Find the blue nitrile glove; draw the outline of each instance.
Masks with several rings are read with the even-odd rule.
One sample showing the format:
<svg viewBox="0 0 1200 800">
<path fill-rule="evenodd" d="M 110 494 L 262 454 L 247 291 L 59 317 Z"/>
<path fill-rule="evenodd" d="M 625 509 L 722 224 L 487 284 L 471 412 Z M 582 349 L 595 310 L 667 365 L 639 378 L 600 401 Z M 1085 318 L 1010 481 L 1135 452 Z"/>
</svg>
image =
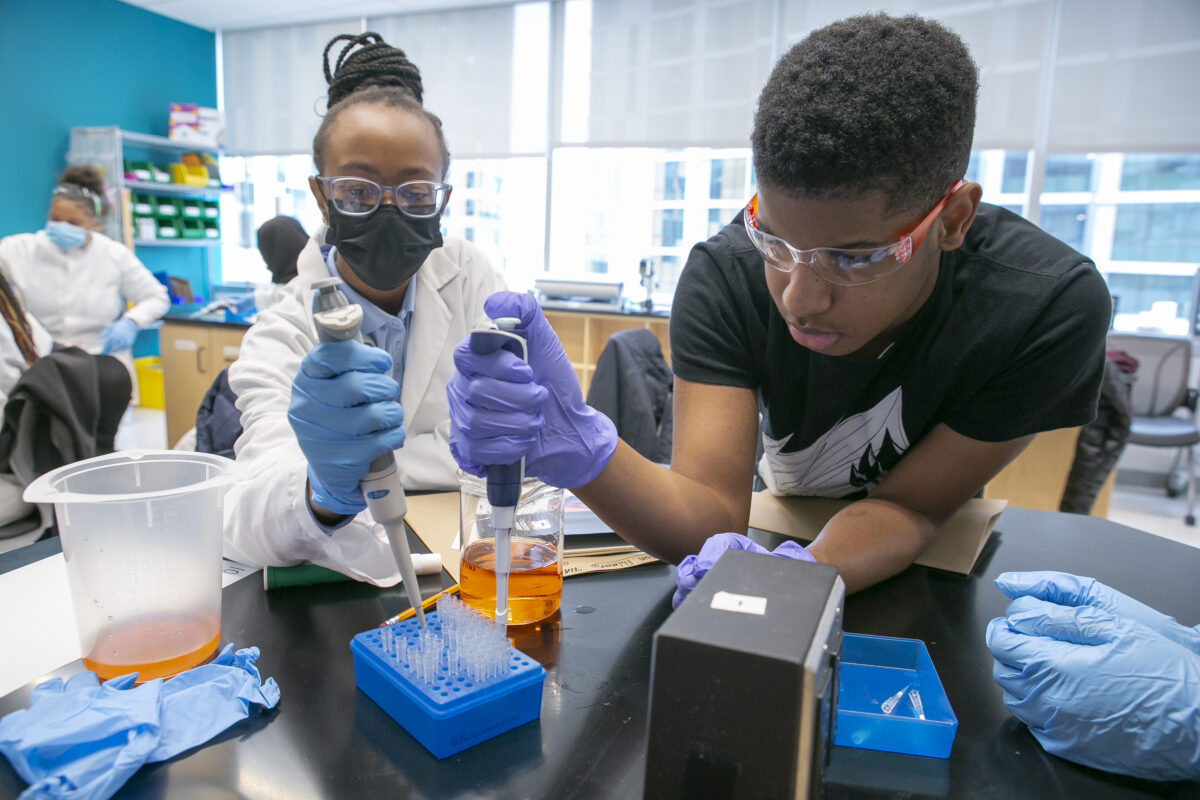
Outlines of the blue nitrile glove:
<svg viewBox="0 0 1200 800">
<path fill-rule="evenodd" d="M 319 344 L 307 353 L 293 382 L 288 417 L 308 464 L 307 471 L 314 505 L 337 514 L 354 515 L 367 507 L 359 486 L 373 459 L 402 447 L 405 439 L 402 408 L 396 400 L 400 386 L 389 376 L 393 361 L 385 351 L 351 340 Z"/>
<path fill-rule="evenodd" d="M 471 352 L 466 339 L 453 352 L 457 370 L 446 386 L 451 418 L 450 451 L 462 470 L 482 477 L 488 464 L 511 464 L 525 456 L 525 473 L 555 487 L 576 488 L 592 481 L 605 467 L 618 446 L 616 428 L 607 417 L 584 403 L 576 375 L 558 339 L 535 300 L 527 294 L 500 291 L 486 299 L 484 309 L 489 318 L 514 317 L 522 320 L 518 330 L 528 337 L 528 364 L 504 350 L 482 356 Z"/>
<path fill-rule="evenodd" d="M 687 555 L 679 564 L 676 571 L 676 580 L 677 588 L 672 599 L 672 608 L 677 608 L 715 563 L 726 550 L 742 550 L 785 557 L 803 561 L 815 562 L 815 558 L 802 546 L 797 542 L 790 540 L 779 545 L 772 551 L 768 551 L 745 536 L 737 533 L 719 533 L 708 538 L 697 555 Z"/>
<path fill-rule="evenodd" d="M 250 292 L 232 296 L 227 298 L 228 308 L 233 312 L 240 315 L 244 314 L 255 309 L 255 292 Z"/>
<path fill-rule="evenodd" d="M 127 317 L 123 317 L 109 325 L 101 331 L 100 336 L 102 343 L 101 354 L 109 354 L 129 349 L 133 344 L 139 329 L 136 323 Z"/>
<path fill-rule="evenodd" d="M 1179 624 L 1176 620 L 1094 579 L 1060 572 L 1044 571 L 1002 573 L 996 578 L 995 584 L 1010 600 L 1027 595 L 1062 606 L 1091 606 L 1120 617 L 1139 622 L 1165 637 L 1200 655 L 1200 631 Z"/>
<path fill-rule="evenodd" d="M 1063 606 L 1026 595 L 1010 602 L 1006 617 L 994 618 L 987 627 L 986 642 L 994 657 L 993 677 L 1003 690 L 1005 706 L 1026 725 L 1047 752 L 1090 767 L 1152 780 L 1200 779 L 1200 655 L 1163 636 L 1145 624 L 1090 605 Z"/>
<path fill-rule="evenodd" d="M 124 675 L 101 684 L 94 672 L 78 673 L 65 682 L 57 678 L 38 685 L 33 691 L 28 708 L 12 712 L 0 720 L 0 750 L 30 785 L 20 797 L 70 798 L 74 800 L 101 800 L 112 796 L 142 764 L 164 760 L 203 743 L 247 715 L 251 704 L 272 708 L 279 700 L 279 689 L 272 678 L 262 684 L 254 662 L 258 656 L 257 647 L 234 652 L 229 643 L 214 661 L 167 680 L 154 680 L 132 688 L 136 674 Z"/>
</svg>

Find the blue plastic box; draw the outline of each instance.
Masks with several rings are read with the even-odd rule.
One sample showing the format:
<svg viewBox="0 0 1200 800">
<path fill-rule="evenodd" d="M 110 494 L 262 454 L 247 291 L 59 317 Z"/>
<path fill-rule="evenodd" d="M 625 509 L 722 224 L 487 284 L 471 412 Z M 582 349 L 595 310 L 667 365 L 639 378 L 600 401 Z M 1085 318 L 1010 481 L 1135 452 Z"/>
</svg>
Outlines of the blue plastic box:
<svg viewBox="0 0 1200 800">
<path fill-rule="evenodd" d="M 941 758 L 949 757 L 957 727 L 957 720 L 924 643 L 920 640 L 853 634 L 846 633 L 843 638 L 840 669 L 835 745 Z M 920 719 L 910 693 L 913 689 L 919 693 L 924 719 Z"/>
<path fill-rule="evenodd" d="M 357 634 L 350 642 L 357 686 L 436 757 L 444 758 L 538 718 L 545 671 L 541 665 L 516 649 L 509 647 L 508 675 L 484 681 L 471 680 L 441 667 L 431 687 L 409 679 L 399 658 L 384 651 L 382 628 Z M 420 627 L 416 619 L 390 625 L 397 636 L 415 633 Z M 425 616 L 431 626 L 438 624 L 436 612 Z"/>
</svg>

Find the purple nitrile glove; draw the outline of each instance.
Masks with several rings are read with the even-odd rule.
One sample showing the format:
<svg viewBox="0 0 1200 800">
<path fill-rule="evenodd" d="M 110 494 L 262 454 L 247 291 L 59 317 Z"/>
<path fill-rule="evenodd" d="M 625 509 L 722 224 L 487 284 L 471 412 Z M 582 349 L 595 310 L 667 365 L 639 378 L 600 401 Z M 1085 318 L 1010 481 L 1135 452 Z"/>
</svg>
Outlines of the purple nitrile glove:
<svg viewBox="0 0 1200 800">
<path fill-rule="evenodd" d="M 100 334 L 102 342 L 101 354 L 109 354 L 129 349 L 133 344 L 139 329 L 136 323 L 127 317 L 123 317 L 107 326 Z"/>
<path fill-rule="evenodd" d="M 293 382 L 288 418 L 308 463 L 307 469 L 313 504 L 336 514 L 353 515 L 367 508 L 359 484 L 374 459 L 401 447 L 405 439 L 402 408 L 396 400 L 400 388 L 390 375 L 392 360 L 386 352 L 352 340 L 318 344 L 307 353 Z"/>
<path fill-rule="evenodd" d="M 446 386 L 451 418 L 450 448 L 453 456 L 463 471 L 482 476 L 487 465 L 513 463 L 525 456 L 525 473 L 555 487 L 574 488 L 590 483 L 605 467 L 615 451 L 618 439 L 614 424 L 607 417 L 584 403 L 576 375 L 559 340 L 531 295 L 501 291 L 487 298 L 483 308 L 490 318 L 515 317 L 522 321 L 516 331 L 525 335 L 528 345 L 528 364 L 503 349 L 483 356 L 472 352 L 466 339 L 453 352 L 457 370 Z"/>
<path fill-rule="evenodd" d="M 713 566 L 724 552 L 731 550 L 741 550 L 790 558 L 803 561 L 815 562 L 815 558 L 798 542 L 790 540 L 781 544 L 772 551 L 768 551 L 745 536 L 737 533 L 719 533 L 708 538 L 698 554 L 686 556 L 677 567 L 676 576 L 677 589 L 672 598 L 672 607 L 676 609 Z"/>
</svg>

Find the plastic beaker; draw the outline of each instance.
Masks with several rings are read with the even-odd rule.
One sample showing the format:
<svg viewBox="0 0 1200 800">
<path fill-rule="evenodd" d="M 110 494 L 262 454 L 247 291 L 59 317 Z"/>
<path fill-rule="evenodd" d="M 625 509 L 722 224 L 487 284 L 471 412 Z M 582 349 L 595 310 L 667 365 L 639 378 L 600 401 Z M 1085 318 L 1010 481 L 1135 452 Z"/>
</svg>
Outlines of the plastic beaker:
<svg viewBox="0 0 1200 800">
<path fill-rule="evenodd" d="M 508 582 L 508 625 L 523 625 L 543 620 L 557 611 L 561 603 L 563 572 L 562 566 L 564 503 L 564 491 L 528 477 L 523 483 L 510 538 L 510 572 Z M 494 570 L 494 532 L 491 521 L 492 509 L 486 495 L 484 479 L 460 472 L 460 597 L 465 604 L 490 617 L 495 617 L 496 578 Z"/>
<path fill-rule="evenodd" d="M 233 460 L 209 454 L 183 451 L 128 450 L 81 461 L 51 471 L 32 482 L 23 494 L 26 502 L 54 504 L 84 665 L 103 680 L 136 671 L 141 682 L 176 674 L 208 660 L 220 643 L 222 564 L 223 495 L 227 485 L 244 472 Z"/>
</svg>

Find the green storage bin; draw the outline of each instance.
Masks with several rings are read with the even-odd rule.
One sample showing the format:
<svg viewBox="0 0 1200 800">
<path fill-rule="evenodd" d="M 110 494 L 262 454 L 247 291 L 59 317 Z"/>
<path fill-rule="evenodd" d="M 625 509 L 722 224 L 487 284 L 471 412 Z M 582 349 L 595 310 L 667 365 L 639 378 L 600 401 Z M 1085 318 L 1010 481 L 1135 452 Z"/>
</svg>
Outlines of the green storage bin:
<svg viewBox="0 0 1200 800">
<path fill-rule="evenodd" d="M 203 216 L 209 220 L 217 220 L 219 217 L 219 202 L 214 200 L 203 201 Z"/>
<path fill-rule="evenodd" d="M 180 234 L 182 239 L 200 239 L 205 238 L 205 230 L 204 221 L 200 219 L 184 218 L 179 221 Z"/>
<path fill-rule="evenodd" d="M 169 167 L 160 164 L 150 163 L 150 167 L 153 181 L 160 183 L 172 183 L 172 178 Z"/>
<path fill-rule="evenodd" d="M 156 205 L 152 196 L 138 193 L 133 193 L 131 196 L 131 211 L 134 217 L 151 217 L 155 215 Z"/>
<path fill-rule="evenodd" d="M 172 219 L 176 219 L 180 217 L 180 206 L 178 201 L 172 198 L 166 197 L 159 197 L 154 198 L 155 208 L 155 216 L 161 219 L 165 218 Z"/>
<path fill-rule="evenodd" d="M 160 218 L 156 221 L 158 226 L 157 233 L 157 238 L 171 240 L 176 240 L 180 238 L 180 228 L 177 220 L 169 218 Z"/>
<path fill-rule="evenodd" d="M 200 220 L 204 218 L 204 201 L 193 199 L 184 199 L 180 201 L 181 209 L 181 216 L 186 219 Z"/>
<path fill-rule="evenodd" d="M 204 236 L 208 239 L 220 239 L 220 233 L 219 222 L 216 220 L 204 220 Z"/>
<path fill-rule="evenodd" d="M 152 166 L 150 162 L 146 161 L 139 161 L 125 160 L 125 169 L 126 173 L 133 174 L 138 181 L 150 182 L 154 180 Z"/>
</svg>

